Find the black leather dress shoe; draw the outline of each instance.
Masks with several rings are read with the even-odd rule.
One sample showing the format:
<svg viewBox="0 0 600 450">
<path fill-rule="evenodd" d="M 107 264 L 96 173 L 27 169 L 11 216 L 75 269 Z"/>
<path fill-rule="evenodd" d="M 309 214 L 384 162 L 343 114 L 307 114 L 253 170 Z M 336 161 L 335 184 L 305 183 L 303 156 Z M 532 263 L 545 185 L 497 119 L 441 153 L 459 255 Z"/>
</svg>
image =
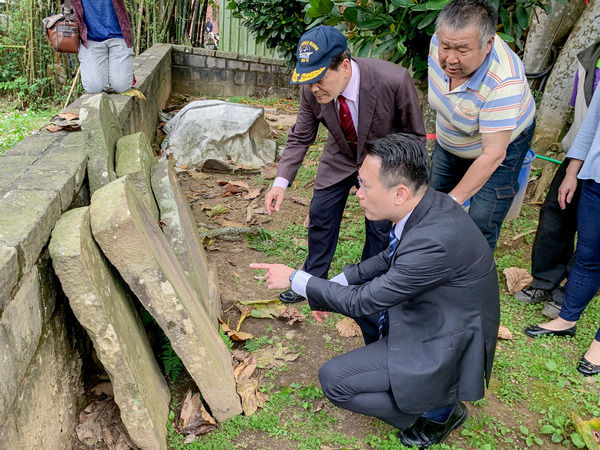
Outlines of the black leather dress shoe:
<svg viewBox="0 0 600 450">
<path fill-rule="evenodd" d="M 399 432 L 398 436 L 402 444 L 408 447 L 417 446 L 420 448 L 426 448 L 444 441 L 452 431 L 464 423 L 468 416 L 468 412 L 466 407 L 463 403 L 459 402 L 455 406 L 452 412 L 444 424 L 420 417 L 413 425 L 405 430 Z"/>
<path fill-rule="evenodd" d="M 306 300 L 306 298 L 298 294 L 291 289 L 288 289 L 280 293 L 278 297 L 283 303 L 292 304 L 300 302 Z"/>
<path fill-rule="evenodd" d="M 525 334 L 531 337 L 544 336 L 560 336 L 571 337 L 575 335 L 576 325 L 570 328 L 564 330 L 556 331 L 543 328 L 536 325 L 531 325 L 524 330 Z"/>
<path fill-rule="evenodd" d="M 595 365 L 590 362 L 584 357 L 582 355 L 582 357 L 577 368 L 577 370 L 581 373 L 586 376 L 591 376 L 600 374 L 600 365 Z"/>
</svg>

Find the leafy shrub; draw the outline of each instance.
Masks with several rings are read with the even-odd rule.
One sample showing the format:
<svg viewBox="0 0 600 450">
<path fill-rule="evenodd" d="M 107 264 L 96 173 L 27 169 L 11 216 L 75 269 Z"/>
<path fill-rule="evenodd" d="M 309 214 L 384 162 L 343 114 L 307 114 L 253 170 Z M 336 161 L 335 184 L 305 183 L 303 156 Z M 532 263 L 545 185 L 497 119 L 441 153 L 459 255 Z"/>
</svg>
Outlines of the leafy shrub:
<svg viewBox="0 0 600 450">
<path fill-rule="evenodd" d="M 334 26 L 346 31 L 352 47 L 357 56 L 368 56 L 381 57 L 407 67 L 412 66 L 415 78 L 421 78 L 425 76 L 427 68 L 427 59 L 430 37 L 435 33 L 435 21 L 440 11 L 451 0 L 391 0 L 387 1 L 355 0 L 310 0 L 310 6 L 307 10 L 307 16 L 312 19 L 310 27 L 322 24 Z M 543 0 L 491 0 L 499 10 L 500 22 L 498 29 L 500 35 L 506 42 L 514 42 L 518 48 L 523 49 L 522 39 L 524 30 L 528 28 L 530 19 L 536 7 L 543 7 L 548 13 L 551 7 L 550 3 Z"/>
<path fill-rule="evenodd" d="M 291 66 L 294 62 L 296 46 L 306 27 L 303 10 L 306 2 L 299 0 L 230 0 L 228 6 L 233 12 L 234 17 L 241 19 L 243 25 L 253 33 L 258 43 L 264 43 L 268 48 L 277 50 L 282 58 L 286 59 Z"/>
</svg>

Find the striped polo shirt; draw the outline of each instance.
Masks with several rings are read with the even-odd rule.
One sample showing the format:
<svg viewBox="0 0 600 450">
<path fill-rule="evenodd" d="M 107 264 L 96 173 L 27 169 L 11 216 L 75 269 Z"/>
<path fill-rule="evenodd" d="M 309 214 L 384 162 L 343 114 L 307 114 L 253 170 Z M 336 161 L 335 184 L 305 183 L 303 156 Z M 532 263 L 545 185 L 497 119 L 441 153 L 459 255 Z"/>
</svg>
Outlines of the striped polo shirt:
<svg viewBox="0 0 600 450">
<path fill-rule="evenodd" d="M 523 63 L 502 39 L 496 35 L 490 52 L 482 64 L 467 81 L 453 90 L 449 91 L 449 79 L 440 66 L 438 59 L 438 38 L 435 34 L 431 41 L 428 59 L 428 102 L 436 112 L 436 128 L 437 140 L 441 147 L 459 157 L 472 159 L 482 155 L 481 133 L 490 133 L 508 130 L 512 131 L 511 142 L 533 122 L 535 111 L 535 104 L 526 79 Z"/>
</svg>

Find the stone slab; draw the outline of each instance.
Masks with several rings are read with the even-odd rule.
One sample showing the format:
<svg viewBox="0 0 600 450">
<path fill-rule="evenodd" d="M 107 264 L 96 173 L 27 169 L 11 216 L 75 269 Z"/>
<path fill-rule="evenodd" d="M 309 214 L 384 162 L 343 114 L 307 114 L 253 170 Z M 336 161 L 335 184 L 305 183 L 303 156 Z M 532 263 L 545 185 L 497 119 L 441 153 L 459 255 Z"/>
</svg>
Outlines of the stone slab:
<svg viewBox="0 0 600 450">
<path fill-rule="evenodd" d="M 4 420 L 0 421 L 0 448 L 8 450 L 25 450 L 36 449 L 57 450 L 77 448 L 73 446 L 74 429 L 78 422 L 79 410 L 83 400 L 83 387 L 81 372 L 81 360 L 72 343 L 72 338 L 65 328 L 65 316 L 62 310 L 54 314 L 51 321 L 45 326 L 37 351 L 22 381 L 16 390 L 16 398 L 11 406 L 10 413 Z"/>
<path fill-rule="evenodd" d="M 120 138 L 117 142 L 116 159 L 115 169 L 117 177 L 130 175 L 130 180 L 134 183 L 149 209 L 158 221 L 159 215 L 159 211 L 152 191 L 150 171 L 153 166 L 157 164 L 157 159 L 146 136 L 143 131 Z"/>
<path fill-rule="evenodd" d="M 0 320 L 0 423 L 3 423 L 17 394 L 17 387 L 23 378 L 38 345 L 42 329 L 42 321 L 39 274 L 35 266 L 29 273 L 24 276 L 20 286 L 14 298 L 10 300 L 5 307 Z"/>
<path fill-rule="evenodd" d="M 94 237 L 109 260 L 117 269 L 144 306 L 152 315 L 170 340 L 173 347 L 197 385 L 216 419 L 222 421 L 241 413 L 241 407 L 234 380 L 230 353 L 208 317 L 187 280 L 182 267 L 154 218 L 145 205 L 127 175 L 114 181 L 93 193 L 90 211 L 91 224 Z"/>
<path fill-rule="evenodd" d="M 61 208 L 61 212 L 66 210 L 72 202 L 75 195 L 75 178 L 72 173 L 62 172 L 58 172 L 36 173 L 28 172 L 13 183 L 14 188 L 18 190 L 35 190 L 36 188 L 42 191 L 55 193 L 59 195 Z"/>
<path fill-rule="evenodd" d="M 184 194 L 179 185 L 174 168 L 174 162 L 170 160 L 161 162 L 153 167 L 151 173 L 152 188 L 159 207 L 162 224 L 161 228 L 171 247 L 184 269 L 184 274 L 192 286 L 205 309 L 214 326 L 218 329 L 218 322 L 217 317 L 220 311 L 220 304 L 219 299 L 209 295 L 209 278 L 208 263 L 201 239 L 198 234 L 196 224 Z"/>
<path fill-rule="evenodd" d="M 123 136 L 122 127 L 119 121 L 117 111 L 110 97 L 105 92 L 88 97 L 84 100 L 79 113 L 81 122 L 81 128 L 87 135 L 89 145 L 87 149 L 89 156 L 88 175 L 91 193 L 116 178 L 115 169 L 115 152 L 117 140 Z"/>
<path fill-rule="evenodd" d="M 97 353 L 112 382 L 115 401 L 119 407 L 122 420 L 130 436 L 141 449 L 167 449 L 167 431 L 165 425 L 168 419 L 170 395 L 147 338 L 146 334 L 131 297 L 122 280 L 117 276 L 92 237 L 89 219 L 89 206 L 71 210 L 61 216 L 53 230 L 49 248 L 55 270 L 75 315 L 87 331 L 94 344 Z"/>
<path fill-rule="evenodd" d="M 23 274 L 27 272 L 34 264 L 38 258 L 42 249 L 48 241 L 52 229 L 61 212 L 60 199 L 58 194 L 54 192 L 45 192 L 38 190 L 29 190 L 25 191 L 10 191 L 0 199 L 0 244 L 17 249 L 19 256 L 19 263 L 22 267 Z"/>
<path fill-rule="evenodd" d="M 0 245 L 0 318 L 1 316 L 1 312 L 8 303 L 12 291 L 19 279 L 19 267 L 16 248 L 11 247 L 7 247 Z"/>
<path fill-rule="evenodd" d="M 57 140 L 58 136 L 50 133 L 39 133 L 26 137 L 21 141 L 9 149 L 5 154 L 9 156 L 24 155 L 40 155 L 47 149 Z"/>
<path fill-rule="evenodd" d="M 23 169 L 30 165 L 34 162 L 39 159 L 39 156 L 33 155 L 17 155 L 13 156 L 9 155 L 0 156 L 0 168 L 21 169 Z"/>
</svg>

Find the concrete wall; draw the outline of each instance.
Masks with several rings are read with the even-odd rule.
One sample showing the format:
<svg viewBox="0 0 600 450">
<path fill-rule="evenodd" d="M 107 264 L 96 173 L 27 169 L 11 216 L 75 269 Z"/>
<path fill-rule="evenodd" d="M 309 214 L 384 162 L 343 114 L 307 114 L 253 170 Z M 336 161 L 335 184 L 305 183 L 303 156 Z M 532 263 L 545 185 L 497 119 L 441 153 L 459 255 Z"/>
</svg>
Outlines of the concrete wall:
<svg viewBox="0 0 600 450">
<path fill-rule="evenodd" d="M 175 92 L 199 96 L 252 96 L 278 98 L 298 98 L 298 87 L 289 84 L 291 73 L 283 61 L 269 58 L 243 55 L 225 52 L 181 46 L 173 46 L 172 61 L 172 87 Z"/>
<path fill-rule="evenodd" d="M 84 132 L 65 132 L 51 133 L 41 131 L 23 140 L 0 157 L 0 449 L 70 448 L 82 398 L 81 357 L 74 343 L 74 335 L 65 318 L 66 301 L 53 271 L 47 248 L 50 233 L 61 214 L 69 208 L 89 204 L 89 193 L 86 181 L 86 172 L 88 140 Z M 111 95 L 125 134 L 144 131 L 152 142 L 154 137 L 158 111 L 163 108 L 170 94 L 171 84 L 171 45 L 156 45 L 133 60 L 138 89 L 145 94 L 147 100 L 121 95 Z M 86 95 L 67 107 L 68 111 L 77 112 Z"/>
</svg>

